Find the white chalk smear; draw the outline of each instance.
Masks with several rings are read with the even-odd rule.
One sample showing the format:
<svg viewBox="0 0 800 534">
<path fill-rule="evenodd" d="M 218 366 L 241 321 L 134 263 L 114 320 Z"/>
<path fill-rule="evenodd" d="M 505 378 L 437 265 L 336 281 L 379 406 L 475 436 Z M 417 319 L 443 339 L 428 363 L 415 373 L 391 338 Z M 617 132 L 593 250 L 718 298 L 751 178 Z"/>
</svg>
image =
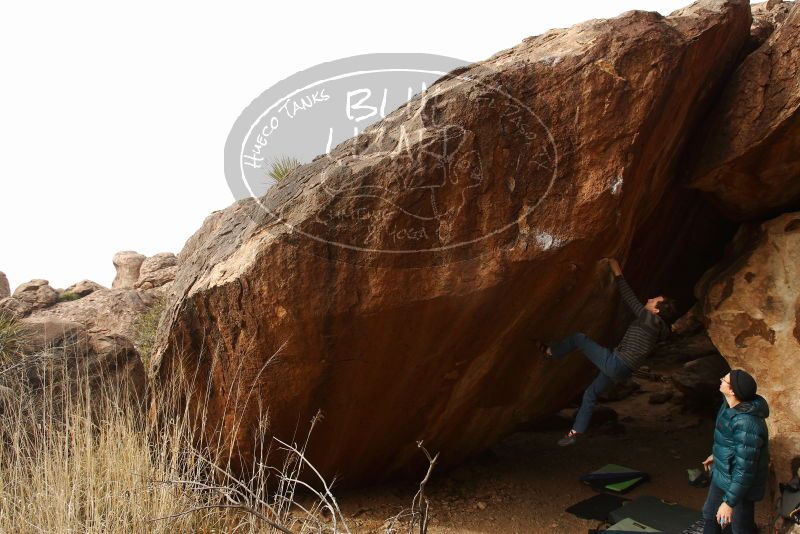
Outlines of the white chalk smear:
<svg viewBox="0 0 800 534">
<path fill-rule="evenodd" d="M 561 241 L 550 234 L 546 232 L 540 232 L 536 234 L 535 239 L 537 243 L 543 250 L 547 250 L 553 247 L 557 247 L 561 245 Z"/>
<path fill-rule="evenodd" d="M 611 191 L 612 195 L 617 196 L 621 192 L 623 183 L 623 179 L 621 174 L 618 174 L 615 181 L 611 187 Z"/>
</svg>

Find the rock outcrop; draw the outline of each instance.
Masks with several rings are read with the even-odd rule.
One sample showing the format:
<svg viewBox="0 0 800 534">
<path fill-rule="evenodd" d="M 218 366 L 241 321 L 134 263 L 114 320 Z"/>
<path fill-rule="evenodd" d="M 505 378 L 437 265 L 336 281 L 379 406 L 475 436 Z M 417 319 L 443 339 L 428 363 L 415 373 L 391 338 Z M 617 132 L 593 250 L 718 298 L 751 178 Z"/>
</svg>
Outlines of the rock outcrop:
<svg viewBox="0 0 800 534">
<path fill-rule="evenodd" d="M 710 193 L 724 208 L 731 217 L 741 220 L 752 220 L 785 210 L 800 208 L 800 86 L 797 82 L 800 65 L 800 8 L 793 2 L 790 13 L 762 45 L 748 56 L 736 70 L 710 115 L 704 132 L 697 141 L 696 166 L 692 174 L 691 186 Z"/>
<path fill-rule="evenodd" d="M 116 275 L 112 283 L 112 288 L 117 289 L 133 289 L 139 277 L 142 264 L 147 257 L 134 251 L 122 251 L 115 254 L 112 260 L 116 271 Z"/>
<path fill-rule="evenodd" d="M 171 282 L 174 280 L 177 269 L 177 256 L 172 253 L 159 253 L 155 255 L 147 258 L 142 263 L 139 272 L 139 276 L 133 287 L 144 290 L 159 288 L 166 290 Z"/>
<path fill-rule="evenodd" d="M 136 336 L 135 325 L 136 318 L 153 306 L 158 298 L 153 292 L 130 289 L 111 289 L 104 288 L 93 291 L 86 296 L 79 299 L 60 302 L 46 309 L 39 310 L 30 316 L 36 319 L 54 319 L 79 323 L 91 330 L 96 330 L 125 337 L 131 340 Z"/>
<path fill-rule="evenodd" d="M 48 280 L 39 279 L 35 279 L 22 284 L 15 289 L 12 297 L 23 302 L 29 306 L 31 311 L 48 307 L 56 303 L 58 299 L 58 293 L 49 284 Z"/>
<path fill-rule="evenodd" d="M 105 287 L 97 283 L 90 280 L 83 280 L 66 288 L 63 292 L 81 297 L 84 297 L 95 291 L 105 289 Z"/>
<path fill-rule="evenodd" d="M 23 328 L 24 347 L 19 361 L 25 368 L 24 376 L 31 392 L 39 391 L 43 384 L 55 381 L 64 386 L 79 387 L 85 379 L 93 390 L 102 387 L 109 394 L 125 400 L 144 403 L 146 393 L 146 376 L 142 362 L 131 341 L 126 337 L 100 329 L 87 329 L 84 324 L 52 317 L 28 317 L 20 321 Z"/>
<path fill-rule="evenodd" d="M 5 298 L 10 296 L 10 288 L 8 280 L 4 272 L 0 272 L 0 299 Z"/>
<path fill-rule="evenodd" d="M 771 414 L 767 421 L 770 432 L 770 448 L 778 480 L 789 480 L 791 459 L 800 457 L 800 383 L 796 373 L 800 348 L 800 213 L 788 213 L 760 225 L 745 226 L 736 236 L 728 259 L 708 273 L 697 285 L 698 296 L 702 301 L 708 332 L 714 343 L 733 368 L 744 368 L 757 379 L 759 392 L 770 402 Z"/>
<path fill-rule="evenodd" d="M 250 463 L 260 414 L 268 410 L 271 434 L 285 440 L 303 438 L 315 413 L 322 412 L 310 441 L 308 457 L 324 474 L 339 474 L 343 483 L 382 478 L 419 467 L 419 438 L 451 465 L 493 444 L 522 418 L 535 418 L 562 408 L 586 383 L 592 372 L 580 357 L 547 364 L 535 356 L 528 338 L 550 339 L 580 329 L 608 343 L 615 307 L 613 283 L 601 257 L 629 255 L 634 237 L 647 246 L 648 232 L 641 224 L 654 215 L 673 180 L 674 164 L 687 136 L 749 37 L 751 18 L 747 2 L 702 1 L 668 16 L 637 11 L 527 38 L 520 45 L 444 77 L 378 123 L 292 173 L 260 199 L 245 199 L 209 216 L 179 254 L 179 266 L 155 346 L 154 373 L 165 383 L 178 368 L 210 380 L 186 399 L 196 410 L 207 401 L 206 437 L 225 441 L 235 467 Z M 654 247 L 655 254 L 630 273 L 633 280 L 658 263 L 667 268 L 679 260 Z"/>
<path fill-rule="evenodd" d="M 782 1 L 769 1 L 750 5 L 753 19 L 751 30 L 751 36 L 746 51 L 749 53 L 761 46 L 784 21 L 795 4 L 794 2 Z"/>
</svg>

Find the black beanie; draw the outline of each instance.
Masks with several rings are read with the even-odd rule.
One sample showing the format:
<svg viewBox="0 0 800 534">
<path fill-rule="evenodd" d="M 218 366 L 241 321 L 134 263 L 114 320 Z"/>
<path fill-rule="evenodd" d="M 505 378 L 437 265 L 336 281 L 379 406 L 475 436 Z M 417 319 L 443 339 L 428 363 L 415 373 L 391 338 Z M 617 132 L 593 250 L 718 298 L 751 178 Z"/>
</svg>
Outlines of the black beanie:
<svg viewBox="0 0 800 534">
<path fill-rule="evenodd" d="M 744 370 L 737 369 L 730 372 L 730 384 L 735 396 L 739 401 L 748 402 L 753 400 L 756 396 L 757 386 L 756 382 L 752 376 Z"/>
</svg>

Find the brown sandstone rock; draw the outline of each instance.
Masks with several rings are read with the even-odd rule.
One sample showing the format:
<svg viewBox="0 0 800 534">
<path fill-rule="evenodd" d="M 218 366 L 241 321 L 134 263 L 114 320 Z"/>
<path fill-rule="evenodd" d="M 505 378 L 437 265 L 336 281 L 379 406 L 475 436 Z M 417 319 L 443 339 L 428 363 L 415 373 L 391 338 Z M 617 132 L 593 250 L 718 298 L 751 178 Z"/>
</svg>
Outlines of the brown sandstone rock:
<svg viewBox="0 0 800 534">
<path fill-rule="evenodd" d="M 14 290 L 13 297 L 29 305 L 32 310 L 44 308 L 51 306 L 57 302 L 58 298 L 58 294 L 49 284 L 48 280 L 39 279 L 35 279 L 22 284 Z"/>
<path fill-rule="evenodd" d="M 270 432 L 283 440 L 304 439 L 310 419 L 321 409 L 323 417 L 312 434 L 308 458 L 326 474 L 339 473 L 344 484 L 419 469 L 419 438 L 450 466 L 498 441 L 522 416 L 536 418 L 565 406 L 593 374 L 582 357 L 547 364 L 532 352 L 527 336 L 551 339 L 579 329 L 609 344 L 616 302 L 604 256 L 627 257 L 637 231 L 646 246 L 648 229 L 639 226 L 653 214 L 670 185 L 675 159 L 699 113 L 748 37 L 751 20 L 747 2 L 704 1 L 664 18 L 657 13 L 629 12 L 615 19 L 590 21 L 568 29 L 550 31 L 456 73 L 471 81 L 446 76 L 379 123 L 292 173 L 260 199 L 245 199 L 210 215 L 180 253 L 180 266 L 155 347 L 154 370 L 164 383 L 179 366 L 210 382 L 206 437 L 221 436 L 234 446 L 232 460 L 250 463 L 259 410 L 269 410 Z M 641 264 L 639 275 L 665 259 L 666 251 L 657 252 Z M 204 399 L 204 380 L 188 400 L 196 409 Z"/>
<path fill-rule="evenodd" d="M 174 280 L 177 267 L 177 257 L 172 253 L 160 253 L 147 258 L 142 262 L 139 273 L 139 277 L 135 284 L 135 288 L 144 290 L 156 288 L 166 285 Z"/>
<path fill-rule="evenodd" d="M 797 82 L 800 71 L 800 9 L 795 2 L 789 15 L 772 35 L 738 67 L 710 115 L 705 131 L 698 143 L 697 163 L 692 175 L 691 186 L 711 193 L 732 217 L 742 220 L 753 219 L 797 206 L 800 201 L 800 86 Z"/>
<path fill-rule="evenodd" d="M 800 455 L 800 382 L 796 374 L 800 347 L 800 213 L 787 213 L 760 226 L 746 227 L 738 234 L 728 260 L 712 270 L 698 286 L 698 296 L 702 297 L 703 309 L 711 339 L 733 368 L 743 368 L 752 374 L 758 382 L 758 392 L 768 400 L 771 414 L 767 420 L 770 433 L 770 449 L 779 480 L 787 480 L 790 476 L 790 460 Z"/>
<path fill-rule="evenodd" d="M 46 381 L 56 380 L 65 385 L 71 382 L 79 386 L 82 381 L 72 382 L 79 377 L 86 377 L 93 389 L 104 387 L 109 393 L 131 401 L 143 402 L 146 394 L 146 377 L 142 362 L 131 341 L 123 336 L 98 329 L 87 329 L 84 324 L 52 317 L 31 317 L 20 320 L 25 332 L 24 355 L 19 358 L 26 368 L 25 375 L 34 392 Z"/>
<path fill-rule="evenodd" d="M 63 291 L 65 293 L 69 293 L 77 295 L 83 297 L 97 290 L 106 289 L 105 287 L 93 281 L 87 279 L 79 282 L 70 286 Z"/>
<path fill-rule="evenodd" d="M 130 289 L 114 289 L 100 288 L 79 299 L 60 302 L 50 308 L 33 313 L 31 318 L 42 319 L 51 318 L 79 323 L 92 330 L 102 331 L 132 339 L 136 334 L 134 324 L 137 317 L 148 310 L 155 303 L 155 296 L 149 292 Z"/>
<path fill-rule="evenodd" d="M 88 337 L 85 326 L 77 322 L 48 317 L 39 319 L 33 318 L 22 319 L 22 323 L 27 331 L 25 352 L 29 353 L 40 352 L 57 345 L 69 345 L 78 353 L 84 353 L 88 351 Z"/>
<path fill-rule="evenodd" d="M 116 275 L 112 283 L 112 288 L 117 289 L 133 289 L 139 277 L 141 265 L 147 257 L 134 251 L 122 251 L 115 254 L 112 261 L 116 270 Z"/>
<path fill-rule="evenodd" d="M 671 381 L 683 395 L 686 403 L 694 406 L 710 408 L 710 412 L 714 413 L 722 398 L 719 392 L 720 379 L 731 370 L 728 363 L 720 354 L 715 353 L 686 362 L 681 369 L 671 375 Z"/>
<path fill-rule="evenodd" d="M 772 1 L 764 2 L 751 5 L 751 11 L 753 19 L 750 38 L 747 52 L 749 53 L 761 46 L 784 21 L 795 4 L 793 1 Z"/>
<path fill-rule="evenodd" d="M 46 351 L 55 354 L 46 363 L 31 359 L 31 370 L 28 374 L 32 386 L 36 387 L 39 379 L 48 373 L 49 366 L 55 365 L 61 372 L 66 371 L 72 376 L 79 370 L 88 376 L 94 389 L 102 385 L 115 395 L 119 393 L 129 400 L 143 401 L 146 393 L 146 376 L 142 360 L 133 343 L 137 335 L 136 320 L 155 304 L 157 297 L 148 291 L 124 289 L 108 289 L 93 283 L 75 286 L 86 289 L 98 287 L 80 299 L 60 302 L 46 309 L 36 310 L 22 320 L 28 333 L 25 352 L 29 355 Z"/>
<path fill-rule="evenodd" d="M 11 296 L 9 282 L 4 272 L 0 272 L 0 299 Z"/>
<path fill-rule="evenodd" d="M 19 299 L 12 297 L 8 297 L 0 299 L 0 313 L 6 314 L 18 318 L 25 317 L 31 313 L 33 309 L 31 305 Z"/>
</svg>

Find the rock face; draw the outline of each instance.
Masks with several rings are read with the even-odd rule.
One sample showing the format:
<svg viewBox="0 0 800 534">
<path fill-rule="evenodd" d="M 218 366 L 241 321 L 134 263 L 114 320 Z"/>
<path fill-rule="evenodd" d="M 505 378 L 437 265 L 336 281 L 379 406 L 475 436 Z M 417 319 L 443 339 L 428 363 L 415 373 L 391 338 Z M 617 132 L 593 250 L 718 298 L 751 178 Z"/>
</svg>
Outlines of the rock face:
<svg viewBox="0 0 800 534">
<path fill-rule="evenodd" d="M 442 79 L 383 120 L 294 172 L 259 199 L 245 199 L 209 216 L 179 254 L 180 265 L 154 349 L 154 371 L 163 383 L 179 368 L 210 380 L 206 437 L 221 436 L 232 446 L 234 466 L 250 464 L 259 412 L 268 410 L 271 434 L 285 441 L 304 437 L 313 415 L 323 411 L 310 439 L 309 459 L 324 473 L 349 483 L 418 470 L 421 458 L 415 442 L 421 439 L 451 465 L 495 443 L 520 418 L 534 418 L 564 407 L 593 374 L 580 357 L 549 364 L 536 357 L 528 340 L 532 336 L 548 340 L 579 329 L 609 344 L 617 303 L 607 266 L 597 261 L 606 256 L 627 257 L 642 222 L 652 215 L 671 183 L 676 156 L 719 80 L 726 76 L 748 36 L 751 20 L 747 2 L 706 1 L 667 16 L 637 11 L 546 33 Z M 186 399 L 195 408 L 205 401 L 205 383 Z M 656 254 L 641 270 L 665 260 Z"/>
<path fill-rule="evenodd" d="M 145 290 L 162 287 L 168 284 L 174 280 L 177 267 L 177 258 L 175 254 L 171 253 L 159 253 L 144 260 L 141 265 L 138 279 L 135 284 L 135 288 Z"/>
<path fill-rule="evenodd" d="M 94 291 L 86 296 L 79 299 L 60 302 L 53 306 L 33 313 L 31 317 L 37 319 L 55 319 L 79 323 L 91 330 L 101 330 L 108 333 L 134 339 L 136 333 L 134 324 L 137 317 L 148 310 L 155 302 L 157 296 L 150 292 L 128 289 L 109 289 L 103 288 Z"/>
<path fill-rule="evenodd" d="M 800 398 L 796 373 L 800 347 L 800 213 L 787 213 L 760 226 L 745 227 L 737 235 L 728 260 L 710 271 L 698 285 L 698 297 L 702 298 L 704 314 L 711 339 L 733 368 L 743 368 L 752 374 L 758 382 L 758 391 L 769 401 L 771 412 L 768 421 L 771 452 L 778 480 L 790 479 L 790 460 L 800 456 Z"/>
<path fill-rule="evenodd" d="M 720 100 L 711 113 L 705 132 L 696 143 L 698 147 L 697 163 L 691 182 L 692 187 L 711 193 L 732 217 L 742 220 L 753 219 L 791 208 L 800 207 L 800 86 L 797 81 L 800 64 L 800 10 L 795 2 L 789 15 L 760 47 L 746 58 L 726 85 Z"/>
<path fill-rule="evenodd" d="M 10 296 L 10 288 L 8 280 L 4 272 L 0 272 L 0 299 L 5 298 Z"/>
<path fill-rule="evenodd" d="M 672 374 L 671 381 L 684 396 L 685 402 L 689 405 L 708 408 L 714 413 L 719 404 L 720 398 L 719 387 L 721 378 L 730 371 L 729 363 L 719 354 L 712 354 L 686 362 L 680 370 Z"/>
<path fill-rule="evenodd" d="M 49 307 L 56 303 L 58 299 L 58 294 L 49 284 L 48 280 L 39 279 L 35 279 L 22 284 L 14 291 L 12 297 L 25 303 L 33 310 Z"/>
<path fill-rule="evenodd" d="M 55 362 L 56 370 L 72 374 L 80 370 L 87 373 L 93 388 L 102 383 L 110 392 L 123 394 L 126 399 L 144 403 L 147 388 L 145 370 L 141 358 L 134 345 L 134 340 L 138 337 L 137 320 L 155 304 L 160 296 L 156 292 L 130 289 L 108 289 L 89 281 L 83 281 L 64 290 L 86 295 L 74 300 L 65 300 L 43 309 L 31 310 L 26 314 L 15 314 L 28 331 L 25 353 L 29 356 L 30 368 L 27 373 L 31 386 L 37 389 L 39 377 L 52 372 L 48 365 L 49 360 Z M 33 356 L 46 350 L 56 357 L 41 361 Z M 4 300 L 23 302 L 13 298 Z M 66 361 L 65 367 L 59 364 Z"/>
<path fill-rule="evenodd" d="M 753 19 L 751 30 L 751 37 L 746 51 L 751 52 L 761 46 L 784 21 L 795 4 L 793 2 L 773 1 L 751 4 L 751 11 Z"/>
<path fill-rule="evenodd" d="M 83 280 L 79 282 L 70 286 L 63 291 L 63 293 L 70 293 L 78 296 L 83 297 L 97 290 L 106 289 L 101 285 L 97 283 L 90 280 Z"/>
<path fill-rule="evenodd" d="M 112 261 L 116 270 L 116 275 L 112 283 L 112 288 L 117 289 L 133 289 L 139 277 L 141 265 L 147 257 L 134 251 L 122 251 L 115 254 Z"/>
<path fill-rule="evenodd" d="M 82 323 L 50 317 L 39 318 L 29 317 L 21 320 L 25 333 L 25 355 L 19 359 L 26 367 L 25 376 L 33 391 L 37 391 L 46 378 L 51 381 L 57 376 L 56 380 L 66 384 L 70 381 L 65 379 L 69 376 L 75 377 L 78 370 L 88 378 L 91 387 L 96 388 L 101 384 L 111 393 L 139 403 L 145 402 L 146 378 L 143 364 L 131 341 L 123 336 L 100 329 L 87 329 Z M 47 358 L 37 358 L 36 354 L 47 353 Z"/>
<path fill-rule="evenodd" d="M 0 313 L 19 318 L 25 317 L 31 313 L 33 309 L 31 305 L 19 299 L 12 297 L 8 297 L 0 299 Z"/>
</svg>

